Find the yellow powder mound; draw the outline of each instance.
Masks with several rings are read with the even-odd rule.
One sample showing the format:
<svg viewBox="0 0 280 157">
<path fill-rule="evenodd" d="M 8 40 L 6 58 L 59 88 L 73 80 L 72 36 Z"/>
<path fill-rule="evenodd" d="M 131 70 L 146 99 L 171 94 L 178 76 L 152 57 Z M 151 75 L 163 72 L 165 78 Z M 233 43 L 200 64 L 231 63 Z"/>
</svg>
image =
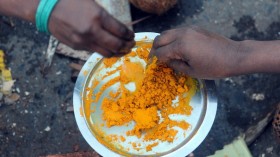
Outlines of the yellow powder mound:
<svg viewBox="0 0 280 157">
<path fill-rule="evenodd" d="M 133 114 L 133 120 L 134 120 L 136 124 L 135 128 L 140 129 L 138 130 L 144 129 L 148 129 L 152 128 L 158 124 L 159 118 L 157 115 L 157 110 L 156 106 L 152 106 L 152 107 L 144 109 L 136 109 Z"/>
<path fill-rule="evenodd" d="M 195 84 L 193 80 L 182 74 L 177 74 L 165 64 L 158 64 L 156 58 L 153 58 L 152 62 L 145 68 L 138 62 L 131 62 L 130 57 L 138 56 L 147 63 L 149 51 L 151 47 L 151 43 L 137 47 L 136 51 L 132 52 L 125 57 L 121 66 L 116 68 L 120 71 L 120 76 L 114 78 L 102 86 L 99 92 L 95 94 L 95 100 L 91 100 L 93 92 L 89 92 L 88 97 L 84 99 L 88 105 L 92 102 L 98 101 L 104 90 L 116 83 L 120 82 L 120 88 L 116 93 L 111 92 L 108 97 L 104 98 L 101 108 L 103 111 L 102 117 L 107 127 L 127 125 L 126 124 L 131 121 L 135 122 L 134 128 L 126 133 L 129 136 L 143 137 L 144 141 L 154 141 L 156 140 L 172 142 L 176 136 L 178 131 L 172 127 L 177 126 L 186 131 L 190 126 L 186 121 L 177 121 L 170 119 L 169 115 L 173 114 L 190 115 L 193 108 L 188 104 L 195 91 Z M 119 60 L 115 58 L 104 59 L 105 67 L 110 67 Z M 125 85 L 130 82 L 134 82 L 136 85 L 136 91 L 131 91 L 125 88 Z M 158 145 L 157 142 L 146 147 L 146 151 L 150 151 L 154 147 Z M 178 103 L 173 105 L 172 101 L 178 98 Z M 108 72 L 105 76 L 106 77 L 112 74 L 112 72 Z M 125 141 L 124 136 L 121 141 Z M 86 116 L 90 116 L 87 113 Z"/>
</svg>

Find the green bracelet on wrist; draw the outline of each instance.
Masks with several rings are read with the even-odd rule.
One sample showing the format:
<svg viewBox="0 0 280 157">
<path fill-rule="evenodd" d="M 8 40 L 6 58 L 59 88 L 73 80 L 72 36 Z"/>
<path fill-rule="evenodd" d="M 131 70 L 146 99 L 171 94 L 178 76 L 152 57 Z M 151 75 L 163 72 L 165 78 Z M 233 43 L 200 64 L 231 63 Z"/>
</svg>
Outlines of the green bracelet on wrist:
<svg viewBox="0 0 280 157">
<path fill-rule="evenodd" d="M 49 19 L 52 12 L 54 8 L 58 1 L 59 0 L 40 0 L 40 2 L 36 12 L 36 16 L 35 18 L 36 22 L 36 26 L 37 28 L 40 32 L 44 32 L 49 33 L 48 26 Z"/>
</svg>

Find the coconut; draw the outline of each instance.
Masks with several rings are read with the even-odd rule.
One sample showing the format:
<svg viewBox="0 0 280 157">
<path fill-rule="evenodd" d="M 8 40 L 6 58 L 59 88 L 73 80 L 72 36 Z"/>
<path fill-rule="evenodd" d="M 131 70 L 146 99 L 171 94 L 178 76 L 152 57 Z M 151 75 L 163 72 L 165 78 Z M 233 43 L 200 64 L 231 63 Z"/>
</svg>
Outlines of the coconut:
<svg viewBox="0 0 280 157">
<path fill-rule="evenodd" d="M 143 11 L 150 13 L 158 14 L 159 15 L 164 13 L 174 6 L 177 2 L 177 0 L 129 0 L 134 6 L 142 10 Z"/>
</svg>

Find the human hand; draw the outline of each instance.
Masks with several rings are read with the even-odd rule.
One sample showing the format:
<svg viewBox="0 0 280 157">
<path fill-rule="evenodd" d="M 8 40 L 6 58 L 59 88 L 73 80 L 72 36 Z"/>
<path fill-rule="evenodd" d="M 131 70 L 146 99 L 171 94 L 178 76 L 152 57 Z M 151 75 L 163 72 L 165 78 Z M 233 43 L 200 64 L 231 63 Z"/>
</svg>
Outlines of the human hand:
<svg viewBox="0 0 280 157">
<path fill-rule="evenodd" d="M 77 50 L 84 50 L 95 51 L 101 54 L 106 57 L 119 56 L 123 55 L 129 52 L 131 48 L 135 45 L 134 37 L 134 33 L 125 26 L 115 19 L 110 15 L 100 6 L 93 0 L 84 0 L 80 1 L 74 0 L 60 0 L 54 9 L 51 15 L 49 22 L 49 29 L 52 34 L 60 41 L 65 44 Z"/>
<path fill-rule="evenodd" d="M 160 36 L 156 37 L 154 41 L 150 56 L 156 56 L 160 62 L 167 63 L 169 66 L 177 71 L 185 73 L 190 76 L 198 78 L 209 79 L 220 78 L 229 76 L 234 68 L 238 63 L 242 56 L 238 54 L 239 42 L 234 41 L 212 33 L 197 27 L 184 27 L 163 32 Z"/>
</svg>

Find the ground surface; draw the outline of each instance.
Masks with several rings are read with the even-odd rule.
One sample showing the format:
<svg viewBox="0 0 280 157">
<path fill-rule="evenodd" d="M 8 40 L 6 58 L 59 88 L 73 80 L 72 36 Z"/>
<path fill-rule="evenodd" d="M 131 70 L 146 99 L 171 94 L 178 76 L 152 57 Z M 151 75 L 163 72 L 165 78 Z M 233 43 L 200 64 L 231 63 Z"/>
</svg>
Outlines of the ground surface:
<svg viewBox="0 0 280 157">
<path fill-rule="evenodd" d="M 78 150 L 82 151 L 91 149 L 79 132 L 72 112 L 66 112 L 66 107 L 72 105 L 72 94 L 74 83 L 71 79 L 71 69 L 67 66 L 73 60 L 62 56 L 56 55 L 53 61 L 53 65 L 47 76 L 43 77 L 40 72 L 43 61 L 43 52 L 47 49 L 48 36 L 36 32 L 34 25 L 13 19 L 15 26 L 12 27 L 0 21 L 0 49 L 6 50 L 7 64 L 11 68 L 13 76 L 16 81 L 14 89 L 21 96 L 19 101 L 14 105 L 10 105 L 0 102 L 0 156 L 7 157 L 34 157 L 42 155 L 74 152 Z M 178 5 L 166 14 L 159 17 L 154 17 L 135 26 L 135 32 L 143 32 L 147 31 L 158 32 L 183 25 L 198 25 L 209 30 L 237 40 L 250 39 L 267 40 L 280 39 L 280 29 L 280 1 L 276 0 L 204 0 L 179 0 Z M 218 95 L 218 112 L 213 127 L 205 141 L 193 152 L 195 156 L 202 157 L 213 154 L 217 150 L 229 143 L 250 126 L 260 119 L 273 108 L 280 99 L 280 74 L 254 74 L 245 76 L 216 80 Z M 265 131 L 249 148 L 253 156 L 280 157 L 280 148 L 273 135 L 271 124 Z M 146 14 L 132 7 L 133 18 L 137 19 L 146 15 Z M 259 95 L 264 99 L 258 100 L 254 99 L 255 95 Z M 7 21 L 7 18 L 1 17 L 2 21 Z"/>
</svg>

